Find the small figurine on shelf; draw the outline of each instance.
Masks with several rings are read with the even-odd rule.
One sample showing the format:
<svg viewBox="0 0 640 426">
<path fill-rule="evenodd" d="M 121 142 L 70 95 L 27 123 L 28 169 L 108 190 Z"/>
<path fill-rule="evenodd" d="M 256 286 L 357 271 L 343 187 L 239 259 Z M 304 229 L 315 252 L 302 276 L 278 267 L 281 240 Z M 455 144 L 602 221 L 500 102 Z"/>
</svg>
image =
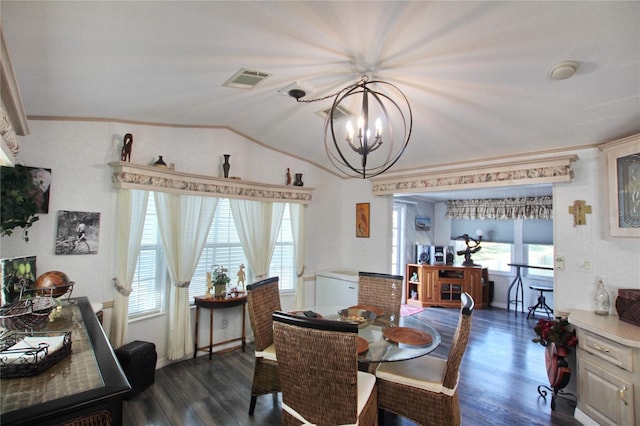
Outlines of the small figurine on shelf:
<svg viewBox="0 0 640 426">
<path fill-rule="evenodd" d="M 292 182 L 292 178 L 290 170 L 290 168 L 287 168 L 286 177 L 286 186 L 290 186 Z"/>
<path fill-rule="evenodd" d="M 123 161 L 130 162 L 130 158 L 132 150 L 133 140 L 133 136 L 130 132 L 124 135 L 123 146 L 121 153 L 121 161 Z"/>
<path fill-rule="evenodd" d="M 205 298 L 211 298 L 212 296 L 211 292 L 212 286 L 211 272 L 206 272 L 206 283 L 207 291 L 205 295 Z"/>
<path fill-rule="evenodd" d="M 245 267 L 243 263 L 239 265 L 239 270 L 237 274 L 238 279 L 237 284 L 240 291 L 244 291 L 245 278 L 246 276 L 244 270 Z"/>
<path fill-rule="evenodd" d="M 417 272 L 414 272 L 412 275 L 410 280 L 413 281 L 417 282 L 418 280 L 418 276 Z"/>
</svg>

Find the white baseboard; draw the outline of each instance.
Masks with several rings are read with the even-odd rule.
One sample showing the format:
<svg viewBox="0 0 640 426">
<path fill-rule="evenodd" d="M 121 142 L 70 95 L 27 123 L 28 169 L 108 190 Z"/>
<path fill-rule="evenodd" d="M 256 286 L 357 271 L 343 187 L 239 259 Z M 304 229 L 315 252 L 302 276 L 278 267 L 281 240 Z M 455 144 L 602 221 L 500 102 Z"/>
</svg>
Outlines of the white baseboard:
<svg viewBox="0 0 640 426">
<path fill-rule="evenodd" d="M 574 412 L 574 418 L 582 424 L 582 425 L 587 426 L 599 426 L 599 424 L 592 419 L 583 412 L 578 408 L 576 408 Z"/>
</svg>

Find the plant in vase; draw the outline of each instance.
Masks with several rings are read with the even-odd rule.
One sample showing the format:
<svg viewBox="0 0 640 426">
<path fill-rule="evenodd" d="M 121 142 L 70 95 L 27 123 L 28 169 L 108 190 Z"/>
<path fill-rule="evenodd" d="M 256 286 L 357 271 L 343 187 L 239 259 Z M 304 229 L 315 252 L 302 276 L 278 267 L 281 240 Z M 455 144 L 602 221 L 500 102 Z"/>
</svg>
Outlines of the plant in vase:
<svg viewBox="0 0 640 426">
<path fill-rule="evenodd" d="M 230 278 L 228 274 L 228 269 L 220 265 L 212 265 L 212 275 L 211 279 L 215 290 L 213 294 L 217 297 L 222 296 L 222 297 L 226 296 L 227 290 L 227 285 L 230 281 Z"/>
<path fill-rule="evenodd" d="M 560 395 L 575 397 L 571 394 L 560 392 L 569 383 L 571 376 L 571 371 L 565 358 L 570 352 L 570 348 L 575 347 L 578 343 L 576 332 L 567 319 L 548 320 L 540 319 L 534 328 L 537 337 L 531 340 L 536 343 L 539 343 L 546 348 L 545 355 L 546 370 L 553 395 L 550 408 L 555 409 L 555 396 Z M 542 388 L 551 389 L 543 385 L 539 385 L 537 390 L 541 396 L 545 397 L 546 393 Z"/>
<path fill-rule="evenodd" d="M 568 320 L 564 319 L 550 320 L 540 319 L 534 329 L 534 330 L 538 337 L 532 339 L 532 341 L 546 347 L 552 343 L 557 347 L 563 348 L 568 355 L 569 352 L 569 348 L 577 346 L 578 340 L 576 336 L 576 331 L 572 328 Z"/>
</svg>

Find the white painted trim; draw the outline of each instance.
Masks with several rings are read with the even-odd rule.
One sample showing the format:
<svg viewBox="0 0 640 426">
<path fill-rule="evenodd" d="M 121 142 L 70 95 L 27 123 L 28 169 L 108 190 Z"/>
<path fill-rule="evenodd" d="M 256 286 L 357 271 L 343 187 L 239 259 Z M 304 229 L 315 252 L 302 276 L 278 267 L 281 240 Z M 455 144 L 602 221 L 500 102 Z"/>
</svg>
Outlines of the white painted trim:
<svg viewBox="0 0 640 426">
<path fill-rule="evenodd" d="M 409 193 L 420 193 L 437 191 L 495 187 L 517 185 L 528 185 L 561 182 L 570 182 L 573 177 L 573 171 L 571 163 L 578 159 L 577 155 L 561 155 L 563 156 L 506 162 L 498 164 L 475 164 L 459 168 L 422 173 L 418 174 L 376 178 L 371 180 L 373 186 L 372 191 L 374 195 L 383 195 Z"/>
<path fill-rule="evenodd" d="M 151 190 L 174 193 L 223 197 L 227 198 L 269 201 L 308 204 L 312 201 L 312 188 L 305 187 L 276 185 L 190 174 L 152 166 L 137 165 L 125 162 L 113 162 L 108 164 L 113 168 L 112 180 L 114 189 L 132 189 Z"/>
<path fill-rule="evenodd" d="M 16 134 L 23 136 L 29 134 L 26 115 L 10 58 L 3 34 L 0 28 L 0 92 L 2 101 Z"/>
<path fill-rule="evenodd" d="M 582 425 L 587 426 L 601 426 L 578 408 L 576 408 L 574 412 L 574 418 L 582 424 Z"/>
</svg>

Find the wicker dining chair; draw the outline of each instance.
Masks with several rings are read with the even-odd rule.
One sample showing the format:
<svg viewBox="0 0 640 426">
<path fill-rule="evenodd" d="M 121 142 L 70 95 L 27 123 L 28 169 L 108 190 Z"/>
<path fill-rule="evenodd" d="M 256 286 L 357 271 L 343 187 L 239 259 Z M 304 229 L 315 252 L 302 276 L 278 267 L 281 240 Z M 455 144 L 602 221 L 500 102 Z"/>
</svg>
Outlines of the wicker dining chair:
<svg viewBox="0 0 640 426">
<path fill-rule="evenodd" d="M 364 272 L 359 272 L 358 293 L 358 305 L 365 306 L 374 306 L 382 309 L 385 314 L 399 317 L 401 305 L 403 280 L 403 276 L 378 273 Z"/>
<path fill-rule="evenodd" d="M 374 374 L 357 371 L 357 324 L 348 322 L 309 318 L 278 312 L 273 314 L 274 324 L 274 338 L 278 355 L 279 373 L 282 390 L 282 425 L 292 425 L 311 424 L 319 426 L 330 426 L 352 424 L 367 426 L 377 424 L 377 396 Z"/>
<path fill-rule="evenodd" d="M 405 361 L 380 364 L 376 371 L 378 390 L 378 405 L 381 424 L 384 412 L 381 410 L 387 410 L 410 419 L 421 425 L 460 425 L 460 411 L 458 394 L 457 390 L 459 378 L 459 367 L 468 342 L 471 325 L 471 317 L 474 307 L 474 299 L 467 293 L 462 293 L 460 316 L 447 359 L 442 359 L 431 356 L 425 356 Z"/>
<path fill-rule="evenodd" d="M 280 392 L 280 387 L 278 373 L 278 366 L 273 337 L 273 326 L 272 313 L 281 310 L 279 290 L 279 277 L 272 277 L 247 285 L 247 305 L 254 338 L 255 352 L 255 362 L 249 410 L 249 414 L 253 416 L 258 396 L 271 393 Z"/>
</svg>

